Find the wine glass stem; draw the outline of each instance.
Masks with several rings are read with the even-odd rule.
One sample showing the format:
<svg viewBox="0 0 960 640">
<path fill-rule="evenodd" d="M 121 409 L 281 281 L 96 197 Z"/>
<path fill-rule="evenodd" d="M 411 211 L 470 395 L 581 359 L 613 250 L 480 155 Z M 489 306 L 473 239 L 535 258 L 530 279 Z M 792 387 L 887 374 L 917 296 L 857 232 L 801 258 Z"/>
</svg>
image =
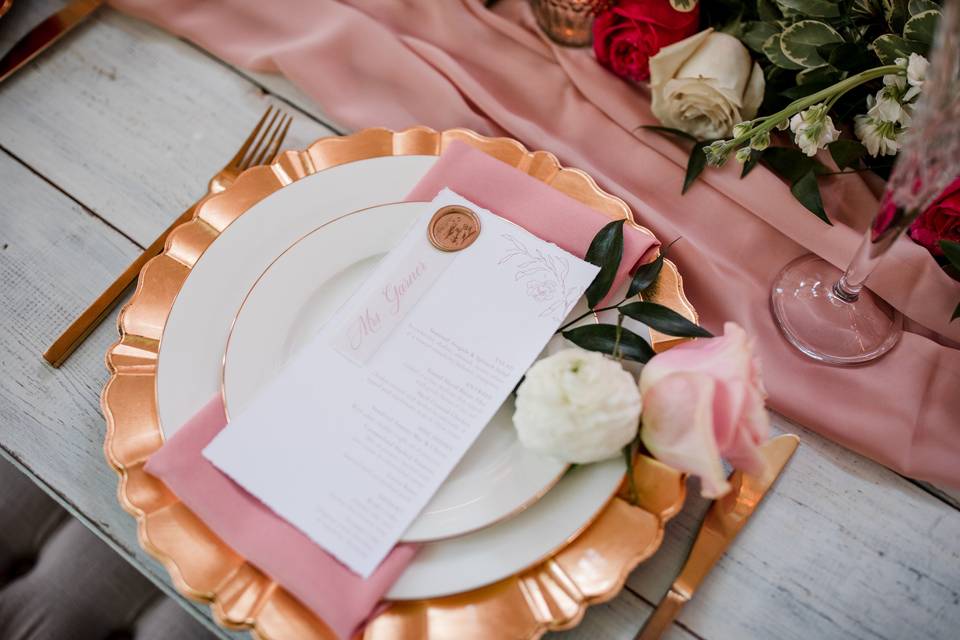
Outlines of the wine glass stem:
<svg viewBox="0 0 960 640">
<path fill-rule="evenodd" d="M 856 302 L 867 278 L 872 274 L 883 253 L 872 251 L 872 244 L 869 231 L 868 231 L 853 258 L 845 271 L 833 287 L 833 294 L 842 301 L 850 303 Z"/>
</svg>

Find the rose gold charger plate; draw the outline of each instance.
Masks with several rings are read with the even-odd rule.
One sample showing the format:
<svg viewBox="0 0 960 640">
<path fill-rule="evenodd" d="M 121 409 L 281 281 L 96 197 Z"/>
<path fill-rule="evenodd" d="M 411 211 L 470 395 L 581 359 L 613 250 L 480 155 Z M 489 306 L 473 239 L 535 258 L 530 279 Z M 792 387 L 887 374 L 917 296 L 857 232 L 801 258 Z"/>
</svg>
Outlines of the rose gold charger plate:
<svg viewBox="0 0 960 640">
<path fill-rule="evenodd" d="M 227 191 L 207 197 L 196 209 L 195 217 L 170 233 L 164 252 L 149 262 L 141 272 L 134 295 L 118 316 L 119 339 L 107 350 L 106 361 L 110 376 L 100 399 L 107 426 L 104 448 L 107 460 L 119 475 L 118 498 L 123 508 L 137 519 L 140 545 L 166 567 L 176 588 L 187 597 L 208 603 L 218 624 L 234 629 L 249 629 L 258 638 L 334 638 L 323 622 L 282 587 L 229 548 L 160 481 L 144 472 L 145 461 L 163 444 L 155 392 L 159 345 L 165 322 L 180 289 L 203 252 L 230 223 L 262 199 L 301 178 L 344 163 L 385 156 L 438 155 L 451 143 L 458 140 L 500 159 L 614 219 L 625 219 L 642 230 L 625 202 L 605 192 L 583 171 L 562 167 L 554 156 L 542 151 L 531 152 L 514 139 L 485 137 L 462 128 L 440 132 L 420 127 L 399 132 L 370 128 L 347 136 L 322 138 L 305 150 L 283 152 L 272 164 L 248 169 Z M 617 596 L 628 574 L 660 546 L 665 523 L 680 510 L 686 493 L 682 474 L 642 454 L 634 466 L 637 501 L 631 505 L 623 488 L 576 537 L 520 573 L 480 589 L 441 598 L 396 602 L 367 625 L 361 636 L 366 640 L 401 639 L 537 638 L 547 631 L 572 628 L 581 620 L 588 606 Z M 667 260 L 651 298 L 696 321 L 696 313 L 684 295 L 677 267 Z M 660 352 L 682 340 L 651 332 L 653 348 Z"/>
</svg>

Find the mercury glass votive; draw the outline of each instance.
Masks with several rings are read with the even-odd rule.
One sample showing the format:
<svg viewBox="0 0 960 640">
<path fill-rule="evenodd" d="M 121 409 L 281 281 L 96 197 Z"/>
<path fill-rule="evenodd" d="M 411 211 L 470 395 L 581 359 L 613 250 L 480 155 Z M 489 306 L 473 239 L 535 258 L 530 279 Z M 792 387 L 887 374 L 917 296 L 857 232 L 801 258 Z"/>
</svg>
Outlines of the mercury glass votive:
<svg viewBox="0 0 960 640">
<path fill-rule="evenodd" d="M 612 5 L 611 0 L 531 0 L 531 5 L 539 26 L 551 39 L 561 45 L 576 47 L 589 45 L 592 40 L 592 26 L 595 15 Z"/>
</svg>

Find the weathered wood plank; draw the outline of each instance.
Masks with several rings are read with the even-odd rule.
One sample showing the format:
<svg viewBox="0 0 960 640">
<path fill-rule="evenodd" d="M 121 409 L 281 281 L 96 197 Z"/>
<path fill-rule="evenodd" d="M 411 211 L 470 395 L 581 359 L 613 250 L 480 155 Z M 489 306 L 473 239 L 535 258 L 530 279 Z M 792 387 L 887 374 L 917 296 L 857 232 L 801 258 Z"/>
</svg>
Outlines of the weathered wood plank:
<svg viewBox="0 0 960 640">
<path fill-rule="evenodd" d="M 83 26 L 0 86 L 0 146 L 63 189 L 138 243 L 145 246 L 178 214 L 205 191 L 207 181 L 233 154 L 272 99 L 263 90 L 199 50 L 151 26 L 108 9 L 102 9 Z M 284 147 L 300 148 L 332 132 L 304 114 L 282 104 L 297 117 Z M 39 6 L 56 6 L 58 2 L 34 1 L 31 14 L 41 13 Z M 23 17 L 17 25 L 22 30 L 31 22 Z"/>
<path fill-rule="evenodd" d="M 885 639 L 954 637 L 960 625 L 960 513 L 892 472 L 778 416 L 778 430 L 800 434 L 802 444 L 777 484 L 678 619 L 698 636 L 719 640 L 750 637 L 779 638 L 864 638 Z M 693 494 L 679 517 L 670 525 L 661 551 L 630 577 L 629 586 L 649 601 L 656 603 L 679 570 L 708 503 Z"/>
<path fill-rule="evenodd" d="M 154 582 L 169 585 L 166 570 L 153 561 L 138 545 L 134 520 L 121 509 L 116 499 L 116 476 L 104 461 L 102 448 L 105 426 L 98 404 L 99 392 L 107 376 L 102 354 L 116 337 L 115 323 L 106 321 L 60 370 L 50 368 L 39 355 L 67 320 L 79 312 L 140 249 L 4 153 L 0 154 L 0 365 L 0 446 L 8 456 L 44 481 L 48 490 L 137 566 Z M 208 618 L 204 607 L 185 602 L 185 606 Z"/>
</svg>

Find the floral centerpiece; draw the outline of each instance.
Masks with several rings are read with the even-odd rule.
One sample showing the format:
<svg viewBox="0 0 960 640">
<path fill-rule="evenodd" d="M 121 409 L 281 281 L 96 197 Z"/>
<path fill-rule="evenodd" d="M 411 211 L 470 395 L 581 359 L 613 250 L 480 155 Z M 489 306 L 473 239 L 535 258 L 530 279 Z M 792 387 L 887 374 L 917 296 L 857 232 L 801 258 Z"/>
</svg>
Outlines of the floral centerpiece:
<svg viewBox="0 0 960 640">
<path fill-rule="evenodd" d="M 685 193 L 708 166 L 721 166 L 733 157 L 742 165 L 741 178 L 760 163 L 789 183 L 792 195 L 809 211 L 831 225 L 820 191 L 820 178 L 870 171 L 886 180 L 895 161 L 904 132 L 909 129 L 914 106 L 923 89 L 928 64 L 926 59 L 941 12 L 941 3 L 928 0 L 656 0 L 620 0 L 595 20 L 594 47 L 599 63 L 631 82 L 649 82 L 652 111 L 663 126 L 646 127 L 691 143 L 683 189 Z M 960 254 L 960 184 L 956 181 L 912 224 L 908 236 L 925 247 L 956 278 L 960 273 L 955 257 Z"/>
</svg>

